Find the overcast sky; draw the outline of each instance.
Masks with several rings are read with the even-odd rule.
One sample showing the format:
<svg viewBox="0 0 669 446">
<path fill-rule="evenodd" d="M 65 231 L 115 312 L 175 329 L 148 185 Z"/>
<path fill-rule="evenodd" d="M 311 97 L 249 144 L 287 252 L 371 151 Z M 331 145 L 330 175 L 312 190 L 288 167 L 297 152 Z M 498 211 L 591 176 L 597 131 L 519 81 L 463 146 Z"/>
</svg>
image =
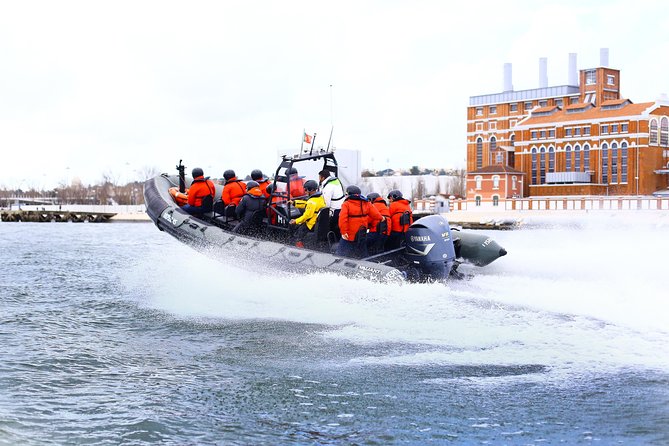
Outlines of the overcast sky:
<svg viewBox="0 0 669 446">
<path fill-rule="evenodd" d="M 22 1 L 0 0 L 0 187 L 51 188 L 79 177 L 86 184 L 98 183 L 105 174 L 118 181 L 132 180 L 151 168 L 171 172 L 180 158 L 190 168 L 201 165 L 207 175 L 220 176 L 225 169 L 234 168 L 242 177 L 256 167 L 268 172 L 275 170 L 278 152 L 297 152 L 303 130 L 317 134 L 316 145 L 327 145 L 331 122 L 334 126 L 333 146 L 361 151 L 364 168 L 463 167 L 466 154 L 466 110 L 469 96 L 502 91 L 504 62 L 513 62 L 513 85 L 516 90 L 538 87 L 538 58 L 548 57 L 548 85 L 567 84 L 568 52 L 578 53 L 578 69 L 599 66 L 599 48 L 610 48 L 609 66 L 621 69 L 621 93 L 635 102 L 651 101 L 669 90 L 669 1 L 466 1 L 234 1 Z"/>
</svg>

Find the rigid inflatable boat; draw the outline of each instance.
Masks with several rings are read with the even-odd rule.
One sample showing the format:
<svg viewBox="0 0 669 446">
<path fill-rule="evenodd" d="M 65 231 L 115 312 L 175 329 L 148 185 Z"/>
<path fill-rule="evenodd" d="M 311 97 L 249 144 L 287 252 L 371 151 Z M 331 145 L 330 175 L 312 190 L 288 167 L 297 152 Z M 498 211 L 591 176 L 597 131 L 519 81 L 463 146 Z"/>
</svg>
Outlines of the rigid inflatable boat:
<svg viewBox="0 0 669 446">
<path fill-rule="evenodd" d="M 341 257 L 333 254 L 338 241 L 329 229 L 329 208 L 321 210 L 314 228 L 315 240 L 308 248 L 295 248 L 291 236 L 290 219 L 300 215 L 300 210 L 293 206 L 290 200 L 274 200 L 257 220 L 257 228 L 252 233 L 240 232 L 239 222 L 221 200 L 222 186 L 217 185 L 212 211 L 199 216 L 191 215 L 180 209 L 169 189 L 177 187 L 183 192 L 193 180 L 184 174 L 185 168 L 180 162 L 175 175 L 162 174 L 145 181 L 144 196 L 148 214 L 157 227 L 190 246 L 224 261 L 234 259 L 235 264 L 259 265 L 297 273 L 326 272 L 381 281 L 408 281 L 412 282 L 439 281 L 463 275 L 456 270 L 462 262 L 482 267 L 505 255 L 506 251 L 488 236 L 451 228 L 446 218 L 441 215 L 427 215 L 413 222 L 406 233 L 403 246 L 360 259 Z M 321 150 L 318 154 L 308 153 L 292 156 L 284 156 L 274 175 L 272 195 L 268 201 L 285 196 L 290 187 L 291 176 L 286 173 L 297 166 L 303 171 L 326 170 L 338 176 L 338 164 L 333 152 Z"/>
</svg>

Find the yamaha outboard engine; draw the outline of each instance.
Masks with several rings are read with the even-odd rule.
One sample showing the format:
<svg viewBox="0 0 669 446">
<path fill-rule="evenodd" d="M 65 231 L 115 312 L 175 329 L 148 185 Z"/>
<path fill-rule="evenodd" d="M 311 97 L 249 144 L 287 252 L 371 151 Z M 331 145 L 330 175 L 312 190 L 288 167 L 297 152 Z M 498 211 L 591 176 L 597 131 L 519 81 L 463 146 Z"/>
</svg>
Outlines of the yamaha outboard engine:
<svg viewBox="0 0 669 446">
<path fill-rule="evenodd" d="M 405 236 L 405 255 L 418 271 L 422 280 L 444 280 L 448 277 L 455 261 L 455 253 L 449 223 L 442 215 L 431 215 L 419 219 L 410 226 Z"/>
</svg>

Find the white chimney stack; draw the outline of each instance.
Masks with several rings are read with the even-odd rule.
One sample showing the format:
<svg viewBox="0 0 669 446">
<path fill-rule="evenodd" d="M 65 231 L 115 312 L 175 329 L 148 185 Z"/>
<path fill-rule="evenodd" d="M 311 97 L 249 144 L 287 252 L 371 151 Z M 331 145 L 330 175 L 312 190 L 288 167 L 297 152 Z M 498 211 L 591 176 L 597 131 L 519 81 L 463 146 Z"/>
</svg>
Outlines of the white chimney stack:
<svg viewBox="0 0 669 446">
<path fill-rule="evenodd" d="M 505 92 L 509 92 L 513 91 L 512 78 L 512 64 L 510 63 L 505 63 L 504 66 L 504 87 L 503 91 Z"/>
<path fill-rule="evenodd" d="M 577 65 L 577 53 L 569 53 L 568 74 L 568 85 L 573 86 L 578 86 Z"/>
<path fill-rule="evenodd" d="M 548 87 L 547 70 L 547 58 L 543 57 L 539 59 L 539 84 L 540 88 L 544 88 Z"/>
<path fill-rule="evenodd" d="M 603 67 L 608 67 L 609 65 L 609 49 L 607 48 L 601 48 L 600 51 L 600 66 Z"/>
</svg>

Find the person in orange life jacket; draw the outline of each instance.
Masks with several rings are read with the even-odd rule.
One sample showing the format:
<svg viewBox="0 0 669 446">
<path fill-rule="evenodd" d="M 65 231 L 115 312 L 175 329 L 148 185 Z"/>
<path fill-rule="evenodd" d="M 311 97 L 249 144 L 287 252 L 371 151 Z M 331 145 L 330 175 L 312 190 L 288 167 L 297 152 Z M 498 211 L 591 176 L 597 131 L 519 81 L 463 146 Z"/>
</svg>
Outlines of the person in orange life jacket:
<svg viewBox="0 0 669 446">
<path fill-rule="evenodd" d="M 207 212 L 211 212 L 213 207 L 213 200 L 215 193 L 215 185 L 208 177 L 204 177 L 202 168 L 195 167 L 192 171 L 193 180 L 187 194 L 187 204 L 186 204 L 180 208 L 192 215 L 200 215 Z"/>
<path fill-rule="evenodd" d="M 318 183 L 313 180 L 309 180 L 304 183 L 304 188 L 309 197 L 304 204 L 304 213 L 299 217 L 295 219 L 291 219 L 289 225 L 298 225 L 293 237 L 296 241 L 295 245 L 300 248 L 305 247 L 305 243 L 310 244 L 316 236 L 313 232 L 318 216 L 320 210 L 325 207 L 325 202 L 321 194 L 318 190 Z"/>
<path fill-rule="evenodd" d="M 269 194 L 266 190 L 270 183 L 268 178 L 264 177 L 262 171 L 258 169 L 254 169 L 251 173 L 251 179 L 256 182 L 257 182 L 262 193 L 265 198 L 269 198 Z M 248 183 L 247 186 L 248 189 Z"/>
<path fill-rule="evenodd" d="M 286 174 L 289 178 L 290 182 L 289 187 L 289 199 L 304 197 L 306 195 L 304 186 L 305 182 L 304 178 L 299 176 L 296 168 L 292 167 L 286 170 Z"/>
<path fill-rule="evenodd" d="M 331 175 L 330 171 L 324 169 L 319 172 L 319 178 L 320 188 L 327 207 L 330 207 L 330 225 L 329 230 L 332 231 L 337 239 L 340 237 L 340 234 L 338 222 L 340 211 L 346 195 L 341 181 L 336 177 Z"/>
<path fill-rule="evenodd" d="M 287 201 L 287 197 L 285 192 L 278 192 L 274 193 L 275 188 L 274 184 L 269 184 L 266 189 L 267 192 L 270 198 L 267 199 L 268 203 L 267 211 L 267 215 L 271 224 L 277 224 L 278 218 L 278 214 L 276 210 L 278 205 L 284 205 Z"/>
<path fill-rule="evenodd" d="M 390 212 L 388 206 L 383 198 L 377 193 L 371 193 L 366 197 L 378 211 L 382 215 L 383 219 L 378 225 L 370 227 L 367 239 L 367 243 L 369 254 L 372 255 L 377 254 L 383 251 L 387 238 L 391 231 L 392 224 L 391 226 Z"/>
<path fill-rule="evenodd" d="M 235 210 L 236 216 L 240 222 L 233 232 L 242 233 L 251 233 L 260 229 L 262 223 L 262 219 L 265 215 L 266 200 L 257 182 L 250 181 L 246 184 L 247 188 L 247 192 L 242 198 Z"/>
<path fill-rule="evenodd" d="M 412 212 L 409 201 L 403 198 L 401 191 L 397 190 L 391 190 L 388 195 L 390 203 L 389 208 L 391 220 L 391 231 L 385 246 L 386 250 L 389 250 L 401 247 L 405 241 L 405 234 L 413 220 Z"/>
<path fill-rule="evenodd" d="M 365 197 L 361 195 L 361 191 L 358 186 L 352 185 L 347 187 L 346 191 L 347 197 L 342 205 L 339 220 L 339 228 L 341 232 L 341 239 L 338 244 L 336 254 L 342 256 L 361 258 L 368 256 L 367 243 L 367 230 L 372 227 L 376 227 L 383 218 L 379 212 Z"/>
<path fill-rule="evenodd" d="M 230 204 L 238 205 L 246 192 L 246 184 L 242 181 L 237 179 L 234 170 L 225 170 L 224 175 L 225 183 L 222 194 L 222 200 L 225 206 L 232 205 Z"/>
</svg>

